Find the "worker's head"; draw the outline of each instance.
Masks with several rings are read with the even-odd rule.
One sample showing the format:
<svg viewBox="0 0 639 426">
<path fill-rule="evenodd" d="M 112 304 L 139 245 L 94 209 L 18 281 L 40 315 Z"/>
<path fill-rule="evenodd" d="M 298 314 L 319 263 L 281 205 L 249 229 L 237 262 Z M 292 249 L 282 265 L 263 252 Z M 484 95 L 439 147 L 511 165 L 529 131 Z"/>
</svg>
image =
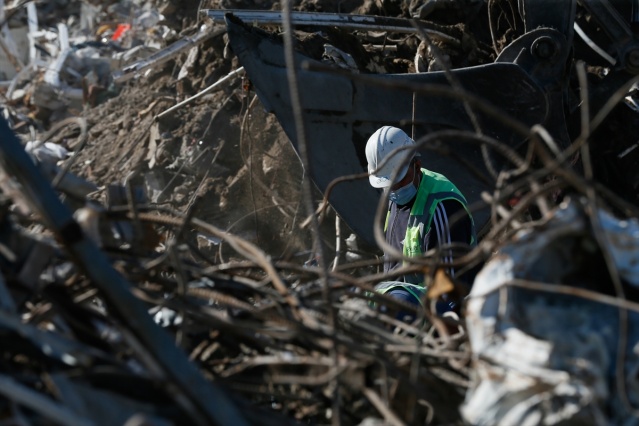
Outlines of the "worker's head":
<svg viewBox="0 0 639 426">
<path fill-rule="evenodd" d="M 412 149 L 399 149 L 401 148 L 415 145 L 415 142 L 402 130 L 398 128 L 390 126 L 383 126 L 372 134 L 368 140 L 365 151 L 368 164 L 369 182 L 375 188 L 392 188 L 406 177 L 414 156 L 420 156 Z M 394 176 L 394 182 L 390 181 Z"/>
</svg>

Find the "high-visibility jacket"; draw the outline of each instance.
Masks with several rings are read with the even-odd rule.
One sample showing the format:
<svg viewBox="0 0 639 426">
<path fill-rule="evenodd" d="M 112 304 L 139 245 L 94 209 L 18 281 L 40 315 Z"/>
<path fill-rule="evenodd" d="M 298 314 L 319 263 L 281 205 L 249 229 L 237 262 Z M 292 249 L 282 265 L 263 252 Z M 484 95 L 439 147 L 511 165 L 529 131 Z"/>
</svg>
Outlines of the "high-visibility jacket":
<svg viewBox="0 0 639 426">
<path fill-rule="evenodd" d="M 396 288 L 402 289 L 407 291 L 413 296 L 415 300 L 415 304 L 419 304 L 423 308 L 423 300 L 426 290 L 423 286 L 418 285 L 404 282 L 392 281 L 387 282 L 383 282 L 377 285 L 375 289 L 378 293 L 385 294 Z"/>
<path fill-rule="evenodd" d="M 459 202 L 466 211 L 471 222 L 472 231 L 468 242 L 471 246 L 476 245 L 474 224 L 472 216 L 467 207 L 467 201 L 455 185 L 443 175 L 421 168 L 422 177 L 415 200 L 411 209 L 407 226 L 405 239 L 403 246 L 403 254 L 408 257 L 419 256 L 428 249 L 422 246 L 425 236 L 430 230 L 435 210 L 438 204 L 443 201 L 450 200 L 455 200 Z M 390 215 L 390 209 L 386 218 L 385 229 L 386 232 Z"/>
</svg>

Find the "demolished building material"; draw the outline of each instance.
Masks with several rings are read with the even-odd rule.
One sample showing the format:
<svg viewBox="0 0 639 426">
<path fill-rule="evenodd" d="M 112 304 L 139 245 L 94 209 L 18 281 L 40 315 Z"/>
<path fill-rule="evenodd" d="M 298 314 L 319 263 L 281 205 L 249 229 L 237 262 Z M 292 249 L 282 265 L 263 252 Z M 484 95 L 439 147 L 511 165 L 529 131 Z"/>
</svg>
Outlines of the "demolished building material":
<svg viewBox="0 0 639 426">
<path fill-rule="evenodd" d="M 130 284 L 113 269 L 106 257 L 101 253 L 89 239 L 85 238 L 70 213 L 61 202 L 22 149 L 18 140 L 13 134 L 4 120 L 0 120 L 0 136 L 3 142 L 0 152 L 0 160 L 4 169 L 13 175 L 24 189 L 26 198 L 31 205 L 36 206 L 36 211 L 64 245 L 100 292 L 112 314 L 116 315 L 130 334 L 131 345 L 146 365 L 147 369 L 159 378 L 169 377 L 182 395 L 176 395 L 176 402 L 193 415 L 192 420 L 199 424 L 244 424 L 243 417 L 234 405 L 219 390 L 205 381 L 181 351 L 173 346 L 173 341 L 153 323 L 141 301 L 133 296 L 129 290 Z"/>
<path fill-rule="evenodd" d="M 504 246 L 479 274 L 469 298 L 466 322 L 473 354 L 474 380 L 462 409 L 466 421 L 474 425 L 536 424 L 560 424 L 564 422 L 576 422 L 580 424 L 636 424 L 637 419 L 631 422 L 633 406 L 639 399 L 636 380 L 639 309 L 636 288 L 639 283 L 639 223 L 637 219 L 619 220 L 602 209 L 593 212 L 590 205 L 578 199 L 565 202 L 544 227 L 522 232 L 515 240 Z M 622 286 L 612 285 L 617 280 Z M 601 234 L 603 241 L 594 236 Z"/>
<path fill-rule="evenodd" d="M 145 58 L 135 62 L 113 73 L 113 81 L 118 84 L 123 83 L 134 77 L 138 76 L 145 71 L 153 67 L 157 67 L 181 54 L 187 49 L 192 48 L 205 41 L 213 37 L 221 35 L 225 33 L 225 29 L 221 28 L 210 28 L 204 25 L 194 37 L 184 37 L 162 50 L 154 53 Z"/>
<path fill-rule="evenodd" d="M 262 11 L 262 22 L 236 19 L 257 14 L 237 7 L 271 7 L 273 1 L 207 1 L 227 26 L 202 26 L 200 1 L 90 2 L 58 1 L 11 5 L 13 25 L 33 28 L 32 59 L 10 84 L 3 103 L 5 153 L 0 172 L 0 323 L 1 334 L 0 421 L 13 424 L 344 424 L 487 424 L 636 422 L 635 347 L 639 157 L 636 140 L 639 118 L 631 55 L 633 40 L 608 40 L 603 24 L 620 15 L 612 34 L 629 34 L 633 18 L 624 2 L 606 2 L 594 17 L 591 1 L 548 3 L 548 8 L 536 8 L 533 0 L 437 2 L 304 1 L 292 15 L 296 31 L 281 33 L 283 11 Z M 430 274 L 423 311 L 372 291 L 376 284 L 395 276 L 381 273 L 380 251 L 354 234 L 371 235 L 379 193 L 364 194 L 354 183 L 366 177 L 359 154 L 368 131 L 389 120 L 402 124 L 420 142 L 424 160 L 473 185 L 476 212 L 487 224 L 475 249 L 459 248 L 458 266 L 469 269 L 489 260 L 460 313 L 438 316 L 433 308 L 439 293 L 469 288 L 440 269 L 436 253 L 407 261 L 406 271 Z M 318 136 L 306 171 L 290 143 L 296 129 L 280 112 L 291 113 L 289 73 L 297 72 L 305 122 Z M 321 210 L 319 228 L 309 231 L 300 200 L 307 197 L 315 202 L 348 188 L 340 197 L 362 213 L 343 221 L 344 204 Z M 281 37 L 294 37 L 299 68 L 287 68 L 281 47 Z M 327 194 L 307 190 L 305 179 L 324 167 L 335 173 L 318 182 Z M 336 17 L 360 18 L 365 11 L 372 26 L 353 28 Z M 419 315 L 413 323 L 398 321 L 393 313 L 404 309 Z M 61 97 L 64 88 L 83 90 L 79 103 Z M 298 12 L 312 12 L 313 22 L 295 21 Z M 596 43 L 608 58 L 587 45 L 586 39 Z M 40 176 L 46 162 L 52 174 Z M 412 14 L 430 21 L 407 20 Z"/>
<path fill-rule="evenodd" d="M 179 103 L 164 111 L 157 115 L 158 120 L 159 119 L 166 115 L 203 96 L 215 89 L 217 89 L 223 84 L 227 83 L 227 81 L 244 73 L 244 67 L 239 67 L 239 68 L 231 72 L 223 78 L 214 83 L 210 86 L 191 97 Z"/>
</svg>

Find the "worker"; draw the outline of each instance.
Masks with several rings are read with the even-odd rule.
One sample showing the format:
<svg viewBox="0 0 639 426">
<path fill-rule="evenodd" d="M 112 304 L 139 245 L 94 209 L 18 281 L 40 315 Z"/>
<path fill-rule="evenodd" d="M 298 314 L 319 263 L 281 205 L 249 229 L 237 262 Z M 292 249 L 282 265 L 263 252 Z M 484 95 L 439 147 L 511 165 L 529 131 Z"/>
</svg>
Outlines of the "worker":
<svg viewBox="0 0 639 426">
<path fill-rule="evenodd" d="M 472 246 L 476 244 L 476 237 L 472 215 L 468 209 L 466 199 L 454 184 L 441 174 L 422 168 L 420 154 L 414 151 L 415 142 L 401 129 L 390 126 L 383 126 L 373 133 L 368 140 L 365 152 L 368 165 L 369 181 L 372 186 L 388 192 L 389 205 L 384 228 L 386 243 L 409 257 L 418 256 L 435 247 L 441 247 L 442 263 L 452 263 L 452 249 L 448 246 L 452 243 L 463 243 Z M 375 289 L 379 292 L 413 304 L 421 304 L 425 292 L 423 275 L 404 275 L 400 280 L 380 283 Z M 384 272 L 389 272 L 402 265 L 402 260 L 384 253 Z M 439 313 L 458 308 L 456 300 L 442 300 L 436 305 Z M 463 211 L 461 220 L 450 221 L 452 217 Z M 451 266 L 447 272 L 454 277 L 455 271 Z"/>
</svg>

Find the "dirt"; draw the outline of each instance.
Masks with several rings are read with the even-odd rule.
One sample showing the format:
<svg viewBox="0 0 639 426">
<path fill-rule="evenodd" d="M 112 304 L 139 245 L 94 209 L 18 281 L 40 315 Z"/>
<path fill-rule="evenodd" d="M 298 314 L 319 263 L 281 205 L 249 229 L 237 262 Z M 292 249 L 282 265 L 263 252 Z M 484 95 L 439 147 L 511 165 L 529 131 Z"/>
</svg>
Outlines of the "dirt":
<svg viewBox="0 0 639 426">
<path fill-rule="evenodd" d="M 197 60 L 186 79 L 177 80 L 178 74 L 187 57 L 184 53 L 143 76 L 111 89 L 96 106 L 86 105 L 80 115 L 89 123 L 89 139 L 71 170 L 104 188 L 108 185 L 131 185 L 144 188 L 153 200 L 184 212 L 191 208 L 194 216 L 248 239 L 275 257 L 305 261 L 313 256 L 311 233 L 299 227 L 306 215 L 302 206 L 300 189 L 304 174 L 299 160 L 275 117 L 266 112 L 247 81 L 237 78 L 227 85 L 156 120 L 157 115 L 209 86 L 239 67 L 234 55 L 226 50 L 225 36 L 217 36 L 200 45 Z M 413 37 L 406 40 L 404 51 L 392 58 L 383 58 L 366 52 L 353 36 L 337 29 L 321 34 L 300 32 L 301 48 L 316 56 L 321 55 L 321 46 L 328 40 L 337 47 L 353 53 L 355 60 L 365 68 L 367 63 L 382 61 L 387 72 L 406 72 L 412 70 L 412 56 L 417 45 Z M 198 25 L 197 8 L 280 9 L 277 1 L 205 1 L 173 1 L 171 9 L 179 11 L 164 23 L 183 35 L 193 34 Z M 294 8 L 299 10 L 328 12 L 379 13 L 386 15 L 406 15 L 402 2 L 379 2 L 359 0 L 337 2 L 304 0 Z M 335 249 L 335 217 L 330 211 L 322 223 L 323 237 L 329 250 Z M 95 196 L 104 203 L 105 190 Z M 220 256 L 217 247 L 209 247 L 211 253 Z M 342 223 L 343 232 L 349 233 L 347 225 Z M 322 195 L 317 191 L 314 196 L 318 201 Z M 75 134 L 62 134 L 72 140 Z"/>
<path fill-rule="evenodd" d="M 154 123 L 154 117 L 201 88 L 199 84 L 188 91 L 178 90 L 169 65 L 144 83 L 123 88 L 120 95 L 89 111 L 87 117 L 90 123 L 90 141 L 78 159 L 74 171 L 99 185 L 120 184 L 130 181 L 133 185 L 147 188 L 149 195 L 154 187 L 164 192 L 156 201 L 184 211 L 198 194 L 199 199 L 194 211 L 194 216 L 249 239 L 276 256 L 308 246 L 308 236 L 293 224 L 299 210 L 299 182 L 302 176 L 301 166 L 274 117 L 265 114 L 257 101 L 251 103 L 254 93 L 242 91 L 240 80 L 225 89 L 197 101 Z M 215 61 L 215 49 L 210 49 L 202 55 L 202 62 Z M 157 180 L 157 186 L 151 187 L 149 182 Z M 201 77 L 202 86 L 209 79 Z M 159 134 L 159 141 L 150 140 Z M 151 156 L 156 157 L 151 167 Z"/>
</svg>

